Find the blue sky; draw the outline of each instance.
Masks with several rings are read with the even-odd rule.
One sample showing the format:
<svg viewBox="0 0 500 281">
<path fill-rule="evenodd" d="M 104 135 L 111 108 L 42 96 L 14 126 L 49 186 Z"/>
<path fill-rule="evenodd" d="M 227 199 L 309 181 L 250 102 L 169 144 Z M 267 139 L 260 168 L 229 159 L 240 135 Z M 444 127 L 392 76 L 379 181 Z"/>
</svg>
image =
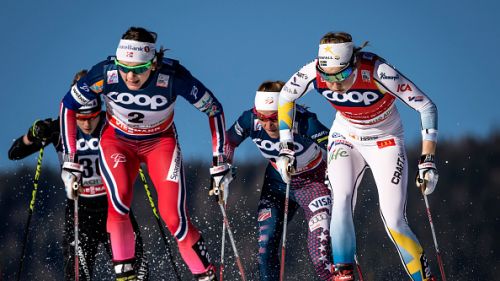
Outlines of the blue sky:
<svg viewBox="0 0 500 281">
<path fill-rule="evenodd" d="M 60 100 L 67 90 L 74 73 L 79 69 L 88 68 L 114 52 L 119 39 L 128 26 L 143 26 L 158 33 L 158 44 L 171 49 L 166 55 L 178 60 L 215 93 L 224 106 L 228 127 L 242 111 L 252 106 L 255 90 L 263 80 L 286 80 L 303 65 L 315 57 L 320 36 L 329 31 L 349 31 L 358 45 L 367 40 L 371 43 L 366 49 L 387 59 L 429 95 L 438 106 L 440 139 L 450 139 L 465 136 L 485 137 L 494 129 L 500 128 L 500 105 L 498 89 L 500 58 L 500 3 L 494 0 L 478 1 L 402 1 L 297 1 L 293 0 L 241 1 L 236 0 L 206 1 L 181 0 L 177 1 L 78 1 L 56 0 L 46 1 L 4 0 L 0 12 L 0 24 L 4 27 L 0 48 L 1 59 L 0 76 L 4 128 L 0 142 L 0 170 L 10 169 L 20 164 L 35 164 L 35 155 L 20 162 L 12 162 L 7 159 L 7 151 L 14 139 L 25 133 L 30 124 L 37 118 L 56 117 Z M 181 147 L 186 158 L 210 159 L 210 137 L 207 118 L 182 99 L 176 105 L 175 121 L 179 130 Z M 317 93 L 311 92 L 299 101 L 308 105 L 329 128 L 335 112 Z M 398 107 L 402 116 L 408 141 L 413 144 L 420 140 L 419 115 L 399 102 Z M 236 153 L 237 158 L 257 156 L 257 150 L 248 142 Z M 49 152 L 46 161 L 54 165 L 57 161 L 54 153 Z"/>
</svg>

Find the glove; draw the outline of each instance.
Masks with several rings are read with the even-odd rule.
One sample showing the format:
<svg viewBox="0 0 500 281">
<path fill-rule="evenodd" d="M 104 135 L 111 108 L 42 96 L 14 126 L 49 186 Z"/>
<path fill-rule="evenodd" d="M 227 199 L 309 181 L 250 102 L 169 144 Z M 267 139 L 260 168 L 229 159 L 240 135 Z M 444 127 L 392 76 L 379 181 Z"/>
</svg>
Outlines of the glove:
<svg viewBox="0 0 500 281">
<path fill-rule="evenodd" d="M 77 163 L 71 162 L 64 162 L 62 169 L 61 176 L 65 186 L 66 194 L 67 198 L 73 200 L 77 197 L 79 192 L 79 188 L 81 185 L 81 178 L 83 170 L 83 166 Z"/>
<path fill-rule="evenodd" d="M 280 150 L 278 160 L 276 161 L 276 165 L 281 176 L 283 181 L 288 185 L 291 181 L 291 175 L 295 170 L 295 164 L 294 147 L 293 142 L 281 142 L 279 145 Z"/>
<path fill-rule="evenodd" d="M 45 142 L 51 138 L 52 134 L 51 126 L 50 126 L 52 119 L 48 118 L 50 119 L 42 120 L 36 120 L 32 126 L 29 129 L 27 133 L 27 137 L 30 142 L 34 143 L 38 143 Z"/>
<path fill-rule="evenodd" d="M 416 185 L 421 189 L 426 188 L 423 191 L 424 194 L 427 195 L 431 194 L 434 190 L 437 184 L 439 176 L 435 164 L 434 159 L 434 155 L 430 154 L 426 154 L 421 156 L 418 166 L 418 171 L 416 177 Z"/>
<path fill-rule="evenodd" d="M 224 201 L 228 201 L 227 200 L 229 193 L 229 183 L 233 180 L 235 173 L 235 169 L 233 169 L 231 165 L 227 162 L 225 155 L 221 155 L 214 158 L 213 165 L 210 169 L 212 188 L 209 192 L 209 195 L 213 195 L 218 196 L 222 191 L 222 197 Z"/>
</svg>

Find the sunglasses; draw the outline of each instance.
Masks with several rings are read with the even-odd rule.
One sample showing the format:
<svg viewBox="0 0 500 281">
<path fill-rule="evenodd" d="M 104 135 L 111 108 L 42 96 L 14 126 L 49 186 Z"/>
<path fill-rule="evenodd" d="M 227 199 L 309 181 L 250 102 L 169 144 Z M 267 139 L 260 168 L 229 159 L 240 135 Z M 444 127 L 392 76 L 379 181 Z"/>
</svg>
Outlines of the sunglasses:
<svg viewBox="0 0 500 281">
<path fill-rule="evenodd" d="M 350 75 L 354 72 L 354 68 L 352 63 L 350 63 L 347 67 L 336 73 L 331 74 L 326 72 L 321 68 L 319 64 L 316 65 L 316 68 L 321 77 L 324 81 L 331 82 L 341 82 L 345 80 L 350 77 Z"/>
<path fill-rule="evenodd" d="M 278 113 L 276 112 L 273 113 L 268 115 L 264 114 L 263 114 L 259 112 L 254 108 L 253 107 L 253 112 L 257 117 L 260 121 L 264 122 L 271 121 L 269 122 L 274 122 L 278 120 Z"/>
<path fill-rule="evenodd" d="M 116 66 L 117 66 L 119 70 L 125 72 L 123 73 L 127 73 L 131 71 L 135 74 L 141 74 L 145 72 L 151 68 L 153 62 L 149 61 L 147 63 L 134 66 L 128 66 L 123 64 L 119 62 L 115 58 L 114 62 Z"/>
<path fill-rule="evenodd" d="M 100 115 L 100 111 L 98 111 L 93 113 L 87 114 L 76 114 L 76 119 L 80 121 L 84 121 L 96 119 L 95 118 Z"/>
</svg>

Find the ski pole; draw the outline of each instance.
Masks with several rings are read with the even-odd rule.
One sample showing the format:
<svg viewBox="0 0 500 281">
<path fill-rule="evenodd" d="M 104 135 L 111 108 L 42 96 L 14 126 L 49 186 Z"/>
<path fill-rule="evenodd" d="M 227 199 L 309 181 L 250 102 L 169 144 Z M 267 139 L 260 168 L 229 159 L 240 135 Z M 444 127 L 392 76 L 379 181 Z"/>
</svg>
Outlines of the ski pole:
<svg viewBox="0 0 500 281">
<path fill-rule="evenodd" d="M 224 263 L 225 247 L 225 237 L 226 227 L 225 223 L 223 223 L 222 230 L 221 252 L 220 271 L 220 281 L 223 281 Z M 224 205 L 224 208 L 226 208 L 226 205 Z"/>
<path fill-rule="evenodd" d="M 356 265 L 356 266 L 358 273 L 360 281 L 364 281 L 363 275 L 362 274 L 361 267 L 358 261 L 357 255 L 356 253 L 354 257 Z"/>
<path fill-rule="evenodd" d="M 33 186 L 32 195 L 28 211 L 28 216 L 26 226 L 24 231 L 24 235 L 21 253 L 21 256 L 17 274 L 16 280 L 19 281 L 21 276 L 25 256 L 25 252 L 29 231 L 31 218 L 34 211 L 35 200 L 38 187 L 38 183 L 41 172 L 42 162 L 45 143 L 46 142 L 42 142 L 42 146 L 39 151 L 36 168 L 35 175 L 33 182 Z"/>
<path fill-rule="evenodd" d="M 181 278 L 177 269 L 177 267 L 173 260 L 173 257 L 169 242 L 168 243 L 167 237 L 164 231 L 159 215 L 155 206 L 155 204 L 151 195 L 144 172 L 143 172 L 142 168 L 139 168 L 139 172 L 141 180 L 144 186 L 152 211 L 157 222 L 160 233 L 164 243 L 166 252 L 170 260 L 171 266 L 173 269 L 177 280 L 181 280 Z"/>
<path fill-rule="evenodd" d="M 439 249 L 434 226 L 430 209 L 430 207 L 427 196 L 424 192 L 426 185 L 425 181 L 423 181 L 422 187 L 421 191 L 423 196 L 426 207 L 427 216 L 430 224 L 431 230 L 435 248 L 438 264 L 441 275 L 442 281 L 446 281 L 446 278 L 443 263 Z"/>
<path fill-rule="evenodd" d="M 75 254 L 74 252 L 75 265 L 74 263 L 75 269 L 75 281 L 79 281 L 79 231 L 79 227 L 78 206 L 78 198 L 79 198 L 78 194 L 77 194 L 74 200 L 74 244 L 75 242 L 74 248 Z M 79 187 L 78 183 L 73 184 L 73 189 L 77 192 Z"/>
<path fill-rule="evenodd" d="M 219 200 L 218 201 L 223 217 L 223 222 L 226 226 L 226 227 L 230 241 L 235 257 L 239 271 L 243 281 L 246 281 L 246 278 L 243 265 L 242 264 L 240 257 L 237 250 L 233 234 L 230 227 L 228 218 L 225 209 L 225 203 L 223 198 L 223 194 L 219 191 L 218 196 Z"/>
<path fill-rule="evenodd" d="M 284 281 L 285 264 L 286 244 L 287 223 L 288 217 L 289 197 L 290 186 L 290 182 L 288 182 L 286 186 L 285 197 L 285 203 L 283 223 L 282 247 L 281 255 L 280 270 L 280 281 Z"/>
</svg>

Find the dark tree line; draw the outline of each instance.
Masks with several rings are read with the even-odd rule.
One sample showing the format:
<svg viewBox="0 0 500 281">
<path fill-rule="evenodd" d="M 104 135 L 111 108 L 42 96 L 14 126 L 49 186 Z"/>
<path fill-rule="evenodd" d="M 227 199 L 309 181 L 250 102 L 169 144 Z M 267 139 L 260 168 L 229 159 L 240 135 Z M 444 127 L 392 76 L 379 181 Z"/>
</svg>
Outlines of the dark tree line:
<svg viewBox="0 0 500 281">
<path fill-rule="evenodd" d="M 441 141 L 438 146 L 438 166 L 440 177 L 437 189 L 429 198 L 440 247 L 448 280 L 500 280 L 497 276 L 500 263 L 500 132 L 496 132 L 483 139 L 466 138 Z M 62 252 L 61 247 L 65 196 L 57 168 L 44 166 L 42 170 L 25 262 L 23 280 L 62 280 Z M 355 217 L 358 245 L 358 256 L 366 280 L 408 280 L 394 246 L 387 236 L 378 211 L 378 200 L 373 179 L 369 171 L 359 189 Z M 20 255 L 22 236 L 25 227 L 35 167 L 0 172 L 0 264 L 1 280 L 14 280 Z M 265 163 L 257 158 L 237 163 L 238 170 L 237 177 L 231 186 L 228 213 L 239 249 L 249 280 L 258 280 L 257 255 L 258 251 L 256 213 Z M 185 164 L 189 191 L 190 213 L 193 221 L 204 234 L 213 259 L 218 262 L 220 253 L 221 215 L 214 199 L 208 196 L 208 163 L 192 161 Z M 161 239 L 142 185 L 138 179 L 133 206 L 142 231 L 152 271 L 152 280 L 174 280 L 165 255 L 164 245 Z M 423 245 L 435 274 L 439 275 L 433 243 L 422 197 L 413 184 L 419 147 L 408 147 L 410 168 L 407 209 L 407 216 L 411 226 Z M 289 226 L 287 249 L 287 280 L 313 280 L 314 275 L 306 251 L 307 222 L 299 211 Z M 226 280 L 239 280 L 230 245 L 226 243 Z M 103 280 L 111 280 L 109 260 L 104 252 L 99 255 L 99 264 L 96 274 Z M 176 261 L 183 275 L 183 280 L 193 280 L 170 239 Z"/>
</svg>

